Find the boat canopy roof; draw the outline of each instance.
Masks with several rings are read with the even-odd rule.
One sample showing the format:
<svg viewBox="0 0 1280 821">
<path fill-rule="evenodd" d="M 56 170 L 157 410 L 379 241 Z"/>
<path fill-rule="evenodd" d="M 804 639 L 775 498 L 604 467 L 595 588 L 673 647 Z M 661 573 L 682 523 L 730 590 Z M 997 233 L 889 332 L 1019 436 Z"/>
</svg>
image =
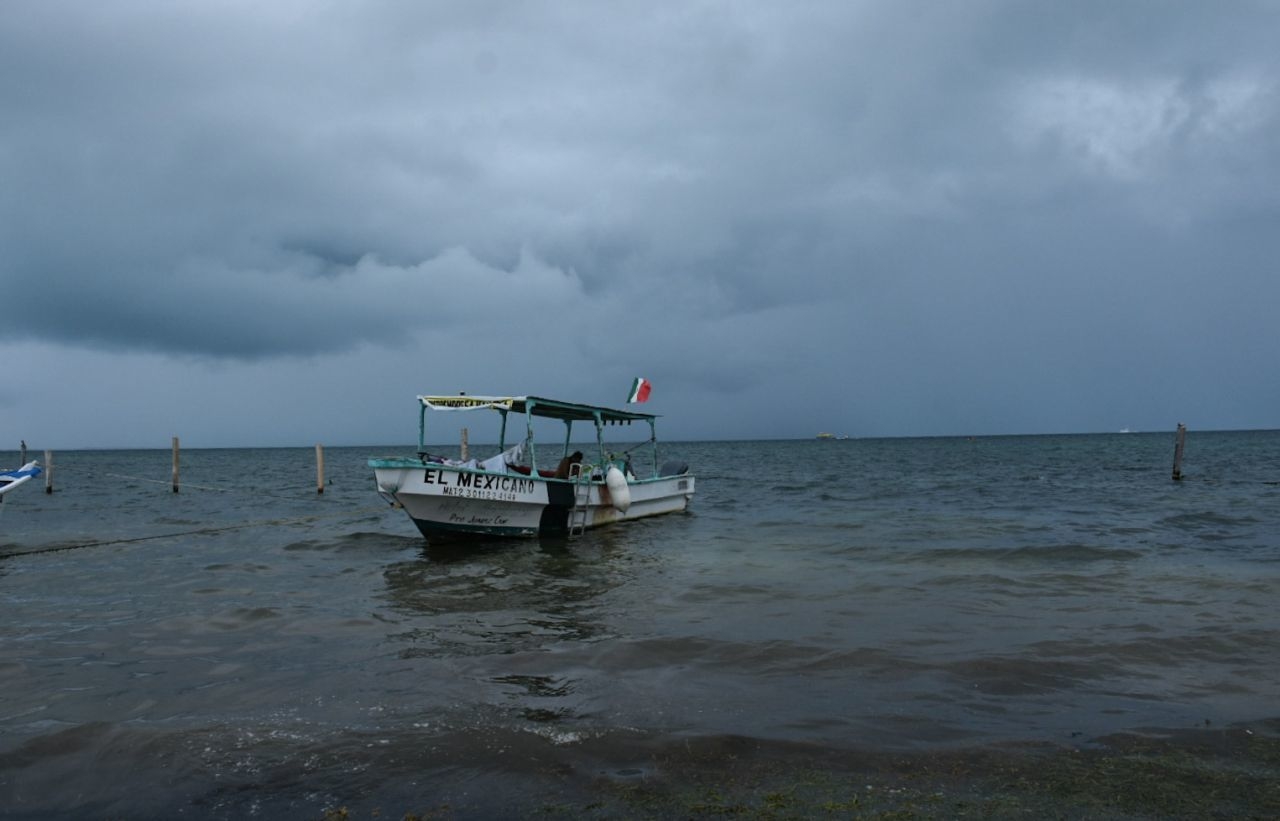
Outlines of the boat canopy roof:
<svg viewBox="0 0 1280 821">
<path fill-rule="evenodd" d="M 598 419 L 605 424 L 629 423 L 633 421 L 651 421 L 657 419 L 657 415 L 584 404 L 567 402 L 534 396 L 515 396 L 511 397 L 467 395 L 447 395 L 443 396 L 418 396 L 419 401 L 425 409 L 444 411 L 467 411 L 488 409 L 570 421 L 587 421 L 594 422 Z"/>
</svg>

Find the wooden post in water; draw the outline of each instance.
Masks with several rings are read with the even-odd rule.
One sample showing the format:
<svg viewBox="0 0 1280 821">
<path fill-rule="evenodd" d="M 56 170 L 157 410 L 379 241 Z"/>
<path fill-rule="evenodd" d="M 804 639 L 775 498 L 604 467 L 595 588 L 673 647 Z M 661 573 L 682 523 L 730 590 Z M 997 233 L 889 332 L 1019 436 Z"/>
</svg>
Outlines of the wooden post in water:
<svg viewBox="0 0 1280 821">
<path fill-rule="evenodd" d="M 317 494 L 323 494 L 325 481 L 324 476 L 324 456 L 323 445 L 318 444 L 315 446 L 316 454 L 317 478 Z"/>
<path fill-rule="evenodd" d="M 1172 475 L 1173 481 L 1180 481 L 1182 477 L 1181 470 L 1181 466 L 1184 452 L 1186 429 L 1185 424 L 1179 423 L 1177 427 L 1175 443 L 1175 451 Z"/>
<path fill-rule="evenodd" d="M 172 493 L 179 493 L 180 482 L 179 481 L 179 461 L 180 446 L 179 437 L 175 436 L 172 439 Z"/>
<path fill-rule="evenodd" d="M 45 462 L 43 471 L 46 478 L 45 487 L 46 494 L 53 494 L 53 463 L 51 450 L 44 450 L 44 458 Z"/>
<path fill-rule="evenodd" d="M 469 457 L 468 432 L 468 429 L 464 427 L 461 431 L 460 458 L 463 462 L 467 461 Z"/>
</svg>

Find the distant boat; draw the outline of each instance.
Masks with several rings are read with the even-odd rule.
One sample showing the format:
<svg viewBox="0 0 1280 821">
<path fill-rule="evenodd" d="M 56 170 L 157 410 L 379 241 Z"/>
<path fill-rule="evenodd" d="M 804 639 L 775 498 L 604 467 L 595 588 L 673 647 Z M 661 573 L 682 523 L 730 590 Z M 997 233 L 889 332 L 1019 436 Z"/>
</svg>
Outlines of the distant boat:
<svg viewBox="0 0 1280 821">
<path fill-rule="evenodd" d="M 1121 428 L 1118 432 L 1122 434 L 1126 434 L 1132 433 L 1136 432 L 1131 430 L 1127 427 L 1123 427 L 1125 428 Z"/>
<path fill-rule="evenodd" d="M 848 435 L 842 434 L 835 434 L 827 432 L 820 432 L 816 438 L 820 440 L 846 440 L 850 438 Z"/>
<path fill-rule="evenodd" d="M 15 489 L 41 473 L 38 461 L 33 460 L 17 470 L 0 471 L 0 499 L 5 494 Z"/>
<path fill-rule="evenodd" d="M 695 478 L 682 461 L 659 464 L 654 415 L 530 396 L 419 396 L 419 442 L 417 458 L 370 459 L 379 495 L 405 510 L 424 536 L 535 536 L 554 533 L 573 535 L 604 524 L 685 510 L 694 494 Z M 497 454 L 485 460 L 453 460 L 428 453 L 425 445 L 427 411 L 496 411 L 503 419 Z M 539 466 L 533 439 L 534 418 L 559 420 L 565 423 L 564 455 L 554 470 Z M 641 422 L 648 426 L 645 459 L 609 452 L 604 446 L 603 427 Z M 585 458 L 582 452 L 568 453 L 573 422 L 593 426 L 599 451 Z M 511 447 L 506 440 L 508 414 L 516 416 L 527 435 Z"/>
</svg>

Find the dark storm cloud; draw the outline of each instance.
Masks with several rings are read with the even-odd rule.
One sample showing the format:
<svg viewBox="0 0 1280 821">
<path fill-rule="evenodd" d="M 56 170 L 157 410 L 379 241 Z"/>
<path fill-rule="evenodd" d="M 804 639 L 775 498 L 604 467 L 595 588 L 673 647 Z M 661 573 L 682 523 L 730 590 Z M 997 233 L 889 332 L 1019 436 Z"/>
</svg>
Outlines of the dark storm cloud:
<svg viewBox="0 0 1280 821">
<path fill-rule="evenodd" d="M 1278 12 L 1273 3 L 807 2 L 782 6 L 732 3 L 200 4 L 16 2 L 0 18 L 0 299 L 5 337 L 121 351 L 152 351 L 242 361 L 404 347 L 443 329 L 520 329 L 528 344 L 558 350 L 559 321 L 605 324 L 647 334 L 644 352 L 613 333 L 595 335 L 582 357 L 727 391 L 804 390 L 836 369 L 885 396 L 925 396 L 886 415 L 925 426 L 932 408 L 970 405 L 989 424 L 1072 424 L 1053 410 L 1085 393 L 1121 398 L 1145 384 L 1142 374 L 1190 359 L 1210 382 L 1224 377 L 1211 363 L 1280 343 L 1272 322 L 1254 306 L 1280 302 L 1280 286 L 1267 274 L 1280 207 Z M 1266 405 L 1275 389 L 1218 382 L 1247 408 Z"/>
</svg>

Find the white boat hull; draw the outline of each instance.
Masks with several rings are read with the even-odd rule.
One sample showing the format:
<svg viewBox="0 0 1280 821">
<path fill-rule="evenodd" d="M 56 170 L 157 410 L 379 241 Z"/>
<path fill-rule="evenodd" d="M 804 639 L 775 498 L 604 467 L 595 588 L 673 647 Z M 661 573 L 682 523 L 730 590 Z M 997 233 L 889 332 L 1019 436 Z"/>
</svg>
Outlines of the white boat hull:
<svg viewBox="0 0 1280 821">
<path fill-rule="evenodd" d="M 41 473 L 37 461 L 30 461 L 20 469 L 9 471 L 0 471 L 0 497 L 20 486 Z"/>
<path fill-rule="evenodd" d="M 407 459 L 372 460 L 378 492 L 402 507 L 425 536 L 533 536 L 568 532 L 571 523 L 587 529 L 607 524 L 685 510 L 694 491 L 695 477 L 687 474 L 626 482 L 631 500 L 624 513 L 613 505 L 605 480 L 577 482 L 511 473 L 493 473 Z"/>
</svg>

